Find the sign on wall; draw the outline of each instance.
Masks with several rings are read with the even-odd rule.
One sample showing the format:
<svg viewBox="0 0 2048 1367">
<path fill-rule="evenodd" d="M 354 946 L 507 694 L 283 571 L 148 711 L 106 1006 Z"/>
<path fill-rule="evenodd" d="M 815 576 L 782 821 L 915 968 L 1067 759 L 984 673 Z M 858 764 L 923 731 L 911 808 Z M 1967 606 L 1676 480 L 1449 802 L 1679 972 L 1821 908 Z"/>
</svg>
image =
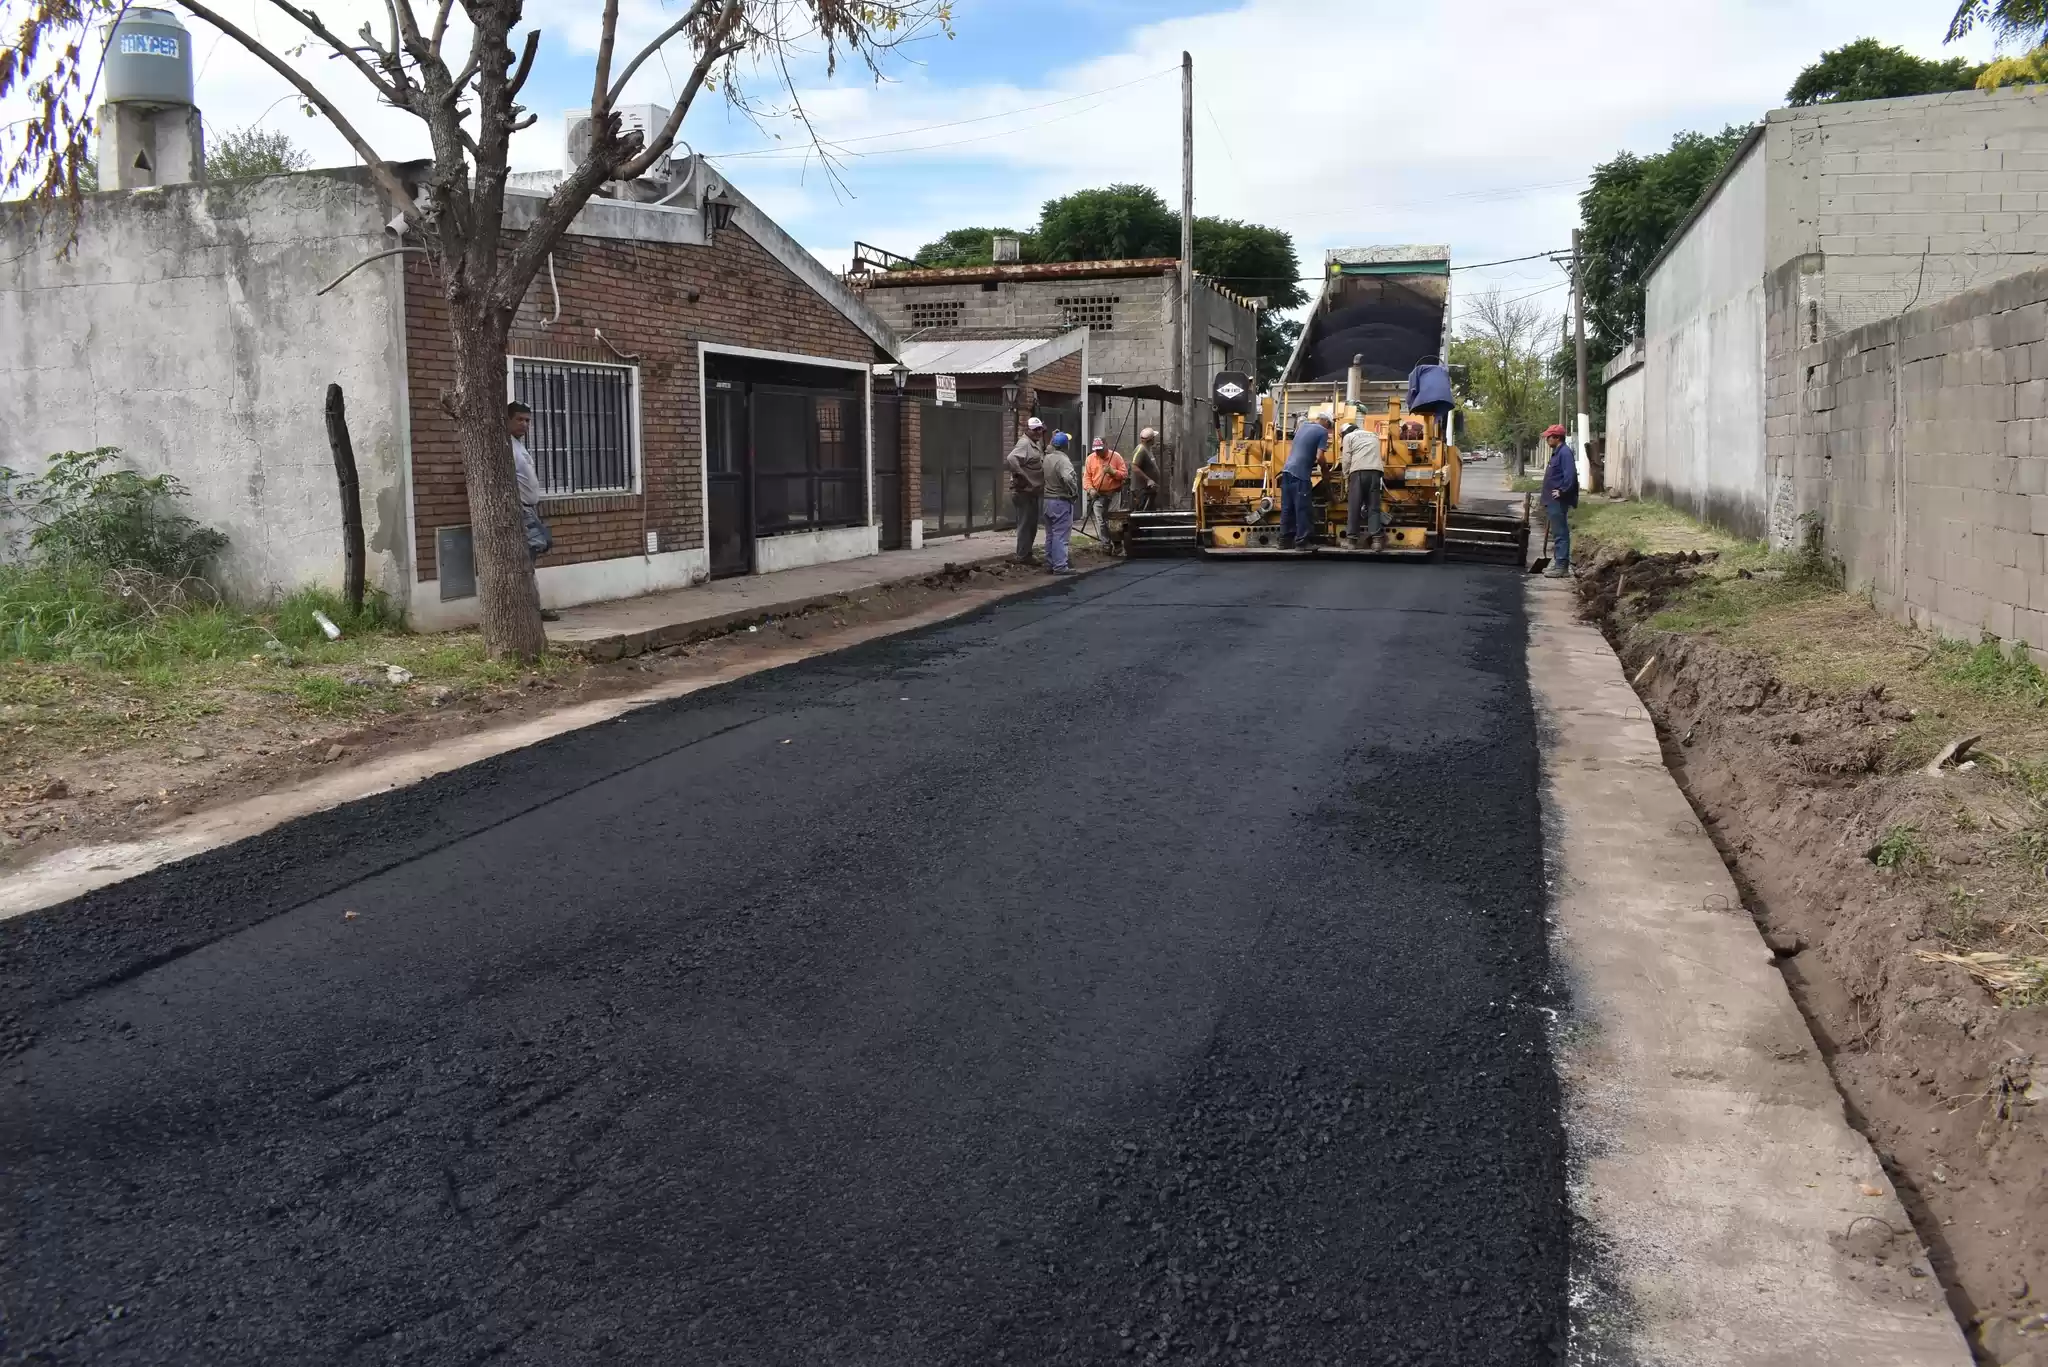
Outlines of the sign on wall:
<svg viewBox="0 0 2048 1367">
<path fill-rule="evenodd" d="M 935 379 L 936 402 L 940 404 L 957 404 L 957 381 L 954 375 L 937 375 Z"/>
</svg>

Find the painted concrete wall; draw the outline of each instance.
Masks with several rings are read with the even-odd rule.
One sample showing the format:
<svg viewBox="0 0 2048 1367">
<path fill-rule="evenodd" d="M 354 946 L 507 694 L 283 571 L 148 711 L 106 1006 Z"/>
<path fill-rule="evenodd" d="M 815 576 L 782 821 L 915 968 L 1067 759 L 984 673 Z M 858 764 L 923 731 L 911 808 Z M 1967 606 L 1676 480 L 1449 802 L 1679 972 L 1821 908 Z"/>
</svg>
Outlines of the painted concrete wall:
<svg viewBox="0 0 2048 1367">
<path fill-rule="evenodd" d="M 1646 302 L 1644 432 L 1640 491 L 1735 532 L 1761 536 L 1766 525 L 1763 381 L 1766 161 L 1755 148 L 1730 174 L 1649 278 Z"/>
<path fill-rule="evenodd" d="M 758 538 L 755 544 L 756 572 L 763 574 L 879 553 L 879 528 L 870 525 L 791 533 Z"/>
<path fill-rule="evenodd" d="M 1771 459 L 1790 471 L 1792 517 L 1818 519 L 1827 550 L 1844 564 L 1849 584 L 1898 617 L 1973 644 L 1983 634 L 2028 644 L 2038 662 L 2048 666 L 2048 268 L 2029 272 L 1811 344 L 1797 328 L 1798 262 L 1772 273 Z"/>
<path fill-rule="evenodd" d="M 1606 399 L 1606 429 L 1605 476 L 1609 491 L 1630 498 L 1641 498 L 1647 431 L 1647 390 L 1643 348 L 1639 342 L 1616 357 L 1603 371 Z"/>
<path fill-rule="evenodd" d="M 402 296 L 397 258 L 367 266 L 336 291 L 315 297 L 322 284 L 391 242 L 382 225 L 389 215 L 359 174 L 335 172 L 92 196 L 80 207 L 77 244 L 61 256 L 65 211 L 24 203 L 0 206 L 0 463 L 35 471 L 52 451 L 118 445 L 134 469 L 174 473 L 191 490 L 190 514 L 230 537 L 217 570 L 226 591 L 252 603 L 313 583 L 339 588 L 343 573 L 341 514 L 322 410 L 327 383 L 343 385 L 360 477 L 370 583 L 403 602 L 410 577 L 404 474 Z"/>
</svg>

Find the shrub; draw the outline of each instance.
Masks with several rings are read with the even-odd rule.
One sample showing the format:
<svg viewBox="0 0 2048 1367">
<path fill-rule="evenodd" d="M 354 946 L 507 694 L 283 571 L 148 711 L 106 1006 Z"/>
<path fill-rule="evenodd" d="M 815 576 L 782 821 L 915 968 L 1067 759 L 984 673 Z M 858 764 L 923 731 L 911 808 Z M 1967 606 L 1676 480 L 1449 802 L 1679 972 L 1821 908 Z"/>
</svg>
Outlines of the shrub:
<svg viewBox="0 0 2048 1367">
<path fill-rule="evenodd" d="M 176 510 L 176 503 L 186 496 L 182 483 L 169 474 L 147 476 L 111 465 L 120 454 L 118 447 L 101 447 L 86 451 L 66 451 L 52 456 L 45 474 L 30 478 L 0 466 L 0 520 L 26 526 L 29 558 L 53 568 L 140 571 L 174 582 L 197 578 L 208 562 L 227 545 L 227 537 Z"/>
</svg>

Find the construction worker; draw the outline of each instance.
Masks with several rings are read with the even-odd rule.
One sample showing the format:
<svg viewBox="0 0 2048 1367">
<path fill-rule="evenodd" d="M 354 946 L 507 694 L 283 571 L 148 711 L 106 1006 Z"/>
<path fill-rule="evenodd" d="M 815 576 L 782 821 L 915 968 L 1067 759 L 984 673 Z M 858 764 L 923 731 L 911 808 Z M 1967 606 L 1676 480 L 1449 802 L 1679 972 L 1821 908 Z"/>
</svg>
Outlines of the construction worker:
<svg viewBox="0 0 2048 1367">
<path fill-rule="evenodd" d="M 1281 542 L 1282 549 L 1303 549 L 1313 544 L 1313 525 L 1312 484 L 1313 476 L 1327 449 L 1334 424 L 1333 415 L 1320 411 L 1300 424 L 1281 474 L 1282 503 Z"/>
<path fill-rule="evenodd" d="M 1020 564 L 1033 564 L 1033 550 L 1039 527 L 1044 481 L 1043 453 L 1046 437 L 1045 425 L 1037 416 L 1029 417 L 1015 444 L 1003 462 L 1017 516 L 1017 542 L 1013 560 Z"/>
<path fill-rule="evenodd" d="M 1160 469 L 1153 447 L 1158 438 L 1157 430 L 1147 427 L 1139 432 L 1139 444 L 1130 462 L 1133 495 L 1130 507 L 1131 512 L 1152 512 L 1158 506 L 1160 486 Z"/>
<path fill-rule="evenodd" d="M 1567 578 L 1571 576 L 1569 514 L 1579 503 L 1579 490 L 1575 454 L 1567 439 L 1566 429 L 1560 425 L 1551 425 L 1543 436 L 1551 452 L 1541 487 L 1541 499 L 1548 522 L 1552 541 L 1552 561 L 1545 573 L 1550 578 Z"/>
<path fill-rule="evenodd" d="M 1096 519 L 1098 540 L 1106 546 L 1109 542 L 1108 514 L 1128 477 L 1128 468 L 1121 454 L 1109 448 L 1104 438 L 1096 437 L 1085 463 L 1084 474 L 1084 501 L 1080 527 L 1085 532 L 1091 516 Z"/>
<path fill-rule="evenodd" d="M 1347 486 L 1348 502 L 1345 542 L 1357 549 L 1362 528 L 1367 549 L 1380 550 L 1384 545 L 1382 505 L 1382 486 L 1384 475 L 1384 460 L 1379 433 L 1354 422 L 1346 422 L 1341 433 L 1341 459 Z"/>
<path fill-rule="evenodd" d="M 1081 487 L 1069 453 L 1071 441 L 1065 432 L 1056 432 L 1043 458 L 1043 508 L 1046 530 L 1046 556 L 1049 571 L 1057 576 L 1072 573 L 1068 552 L 1076 505 Z"/>
</svg>

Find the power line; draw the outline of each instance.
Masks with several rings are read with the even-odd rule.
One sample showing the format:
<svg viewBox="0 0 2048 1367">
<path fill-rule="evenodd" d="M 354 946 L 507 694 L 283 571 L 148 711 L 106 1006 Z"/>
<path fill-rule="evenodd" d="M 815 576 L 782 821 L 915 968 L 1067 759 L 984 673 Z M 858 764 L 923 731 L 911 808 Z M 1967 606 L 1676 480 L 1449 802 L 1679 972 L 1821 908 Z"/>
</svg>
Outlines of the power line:
<svg viewBox="0 0 2048 1367">
<path fill-rule="evenodd" d="M 990 114 L 868 135 L 838 139 L 819 139 L 821 143 L 833 147 L 892 138 L 1006 118 L 1125 90 L 1180 70 L 1176 65 L 1136 79 L 1058 99 Z M 725 159 L 810 155 L 809 148 L 771 147 L 705 155 L 710 158 Z M 923 149 L 884 149 L 890 151 L 927 150 Z M 960 145 L 956 143 L 943 143 L 934 146 Z M 1025 128 L 1043 126 L 1036 123 Z M 1026 131 L 1018 129 L 1005 132 Z"/>
</svg>

